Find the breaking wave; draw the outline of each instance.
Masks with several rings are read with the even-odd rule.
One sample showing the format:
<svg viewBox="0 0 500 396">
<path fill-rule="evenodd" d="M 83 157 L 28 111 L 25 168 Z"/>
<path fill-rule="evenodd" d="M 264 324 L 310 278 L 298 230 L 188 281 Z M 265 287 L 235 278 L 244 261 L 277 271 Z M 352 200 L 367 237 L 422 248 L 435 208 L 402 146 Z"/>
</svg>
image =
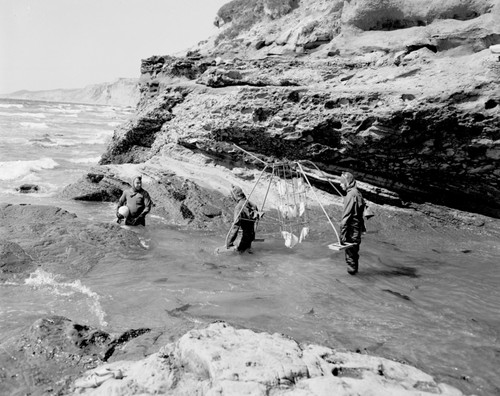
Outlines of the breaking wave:
<svg viewBox="0 0 500 396">
<path fill-rule="evenodd" d="M 0 104 L 0 108 L 22 108 L 25 106 L 22 104 Z"/>
<path fill-rule="evenodd" d="M 82 164 L 93 163 L 97 164 L 101 158 L 100 156 L 96 157 L 82 158 L 72 159 L 68 160 L 73 163 Z"/>
<path fill-rule="evenodd" d="M 40 269 L 38 269 L 29 275 L 31 276 L 25 280 L 25 284 L 34 288 L 41 288 L 50 289 L 51 292 L 58 296 L 67 297 L 74 296 L 80 294 L 87 298 L 89 307 L 91 311 L 98 319 L 101 326 L 107 326 L 107 322 L 104 319 L 106 315 L 100 303 L 100 296 L 82 283 L 79 279 L 69 282 L 60 281 L 58 276 Z"/>
<path fill-rule="evenodd" d="M 51 158 L 43 158 L 38 160 L 24 161 L 19 160 L 15 161 L 0 162 L 0 180 L 12 180 L 19 179 L 28 175 L 32 172 L 36 172 L 45 169 L 52 169 L 58 166 L 59 164 Z"/>
<path fill-rule="evenodd" d="M 23 127 L 31 129 L 47 129 L 49 128 L 47 124 L 45 123 L 27 122 L 22 122 L 19 124 Z"/>
</svg>

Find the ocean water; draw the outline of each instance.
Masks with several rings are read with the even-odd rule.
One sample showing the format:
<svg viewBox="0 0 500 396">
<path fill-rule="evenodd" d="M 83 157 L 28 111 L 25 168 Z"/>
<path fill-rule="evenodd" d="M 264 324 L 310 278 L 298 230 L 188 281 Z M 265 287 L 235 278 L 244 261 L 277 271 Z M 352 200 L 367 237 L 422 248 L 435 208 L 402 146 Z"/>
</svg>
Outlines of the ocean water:
<svg viewBox="0 0 500 396">
<path fill-rule="evenodd" d="M 40 270 L 35 271 L 25 281 L 0 285 L 0 337 L 29 324 L 41 316 L 57 314 L 81 323 L 100 327 L 111 333 L 142 327 L 164 327 L 179 335 L 189 328 L 220 320 L 253 329 L 286 334 L 298 340 L 382 356 L 409 363 L 469 394 L 487 395 L 500 394 L 500 242 L 489 236 L 471 237 L 464 233 L 435 229 L 402 232 L 388 223 L 399 213 L 388 209 L 388 213 L 373 220 L 361 247 L 360 273 L 354 277 L 347 274 L 343 254 L 327 249 L 331 234 L 312 231 L 308 240 L 292 249 L 287 248 L 279 235 L 267 234 L 264 242 L 254 243 L 254 254 L 216 256 L 213 249 L 223 244 L 225 233 L 186 231 L 171 226 L 153 212 L 148 219 L 148 227 L 136 229 L 144 247 L 144 252 L 133 251 L 107 257 L 82 279 L 68 279 Z M 115 127 L 131 116 L 131 110 L 100 106 L 0 100 L 0 202 L 49 204 L 62 207 L 89 221 L 114 222 L 114 204 L 61 201 L 55 195 L 66 185 L 76 180 L 99 159 Z M 15 189 L 23 183 L 33 183 L 41 186 L 37 194 L 21 194 Z"/>
<path fill-rule="evenodd" d="M 16 188 L 25 183 L 40 185 L 39 196 L 49 196 L 60 190 L 61 184 L 72 182 L 80 177 L 88 166 L 97 163 L 115 127 L 131 116 L 132 110 L 105 106 L 97 106 L 80 104 L 54 103 L 34 101 L 12 101 L 0 98 L 0 196 L 16 196 Z"/>
</svg>

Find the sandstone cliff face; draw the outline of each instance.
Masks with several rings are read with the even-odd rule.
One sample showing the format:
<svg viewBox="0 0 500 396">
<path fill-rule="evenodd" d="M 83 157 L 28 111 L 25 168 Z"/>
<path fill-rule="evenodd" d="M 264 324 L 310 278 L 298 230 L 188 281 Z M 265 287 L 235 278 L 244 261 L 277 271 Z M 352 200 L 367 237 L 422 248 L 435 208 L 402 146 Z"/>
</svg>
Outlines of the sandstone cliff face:
<svg viewBox="0 0 500 396">
<path fill-rule="evenodd" d="M 390 202 L 427 201 L 496 217 L 500 217 L 500 60 L 488 47 L 500 42 L 500 5 L 494 0 L 471 1 L 451 0 L 436 3 L 429 0 L 411 1 L 397 0 L 380 2 L 371 0 L 343 1 L 310 0 L 306 1 L 235 0 L 221 8 L 215 22 L 221 30 L 218 36 L 201 43 L 183 58 L 156 56 L 143 61 L 141 71 L 141 98 L 135 119 L 117 130 L 100 164 L 140 163 L 172 155 L 178 150 L 188 150 L 230 167 L 239 162 L 249 168 L 262 165 L 234 148 L 233 143 L 253 153 L 266 162 L 276 159 L 311 160 L 332 176 L 348 169 L 360 179 L 373 185 L 369 199 L 386 203 L 387 194 L 378 196 L 377 192 L 386 189 L 396 193 Z"/>
</svg>

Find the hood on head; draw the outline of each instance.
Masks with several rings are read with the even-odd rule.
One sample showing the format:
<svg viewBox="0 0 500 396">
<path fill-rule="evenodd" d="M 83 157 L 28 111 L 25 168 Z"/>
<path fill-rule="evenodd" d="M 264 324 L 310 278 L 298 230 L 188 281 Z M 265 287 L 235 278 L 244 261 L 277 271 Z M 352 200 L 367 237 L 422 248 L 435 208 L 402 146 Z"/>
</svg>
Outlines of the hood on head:
<svg viewBox="0 0 500 396">
<path fill-rule="evenodd" d="M 240 187 L 236 186 L 233 185 L 231 188 L 231 193 L 232 197 L 236 200 L 239 200 L 246 197 L 243 191 Z"/>
<path fill-rule="evenodd" d="M 132 188 L 134 188 L 135 190 L 134 183 L 138 178 L 141 182 L 142 184 L 142 175 L 136 175 L 138 176 L 134 176 L 132 179 Z"/>
<path fill-rule="evenodd" d="M 354 176 L 349 172 L 343 172 L 341 176 L 341 180 L 344 181 L 345 184 L 347 188 L 353 187 L 356 183 Z"/>
</svg>

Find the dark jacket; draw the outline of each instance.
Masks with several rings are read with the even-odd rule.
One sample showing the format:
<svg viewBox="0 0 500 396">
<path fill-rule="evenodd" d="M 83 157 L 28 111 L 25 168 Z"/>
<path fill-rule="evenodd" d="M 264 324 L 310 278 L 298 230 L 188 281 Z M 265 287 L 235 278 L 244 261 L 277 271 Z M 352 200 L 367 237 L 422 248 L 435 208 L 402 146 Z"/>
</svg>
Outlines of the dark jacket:
<svg viewBox="0 0 500 396">
<path fill-rule="evenodd" d="M 348 242 L 359 243 L 361 242 L 361 236 L 364 229 L 364 221 L 363 214 L 365 202 L 361 194 L 356 186 L 356 183 L 353 179 L 347 187 L 347 192 L 344 198 L 344 205 L 342 217 L 340 225 L 340 238 L 342 243 Z"/>
<path fill-rule="evenodd" d="M 234 210 L 234 217 L 233 224 L 235 225 L 244 227 L 247 223 L 252 226 L 255 222 L 255 217 L 258 211 L 257 206 L 243 197 L 238 202 Z"/>
<path fill-rule="evenodd" d="M 252 242 L 255 238 L 255 223 L 258 212 L 257 206 L 246 199 L 246 197 L 240 187 L 233 187 L 231 191 L 231 195 L 237 202 L 234 210 L 233 223 L 226 240 L 226 247 L 228 248 L 232 246 L 237 237 L 238 232 L 241 227 L 242 233 L 242 237 L 238 245 L 237 250 L 241 252 L 251 247 Z"/>
</svg>

